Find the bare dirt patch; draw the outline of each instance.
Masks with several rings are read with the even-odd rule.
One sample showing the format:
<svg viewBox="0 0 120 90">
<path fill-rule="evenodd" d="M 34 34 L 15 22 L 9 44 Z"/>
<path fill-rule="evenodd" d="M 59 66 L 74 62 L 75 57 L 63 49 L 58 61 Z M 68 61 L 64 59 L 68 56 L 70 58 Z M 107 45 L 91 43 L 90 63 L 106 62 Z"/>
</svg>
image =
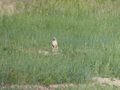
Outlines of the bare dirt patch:
<svg viewBox="0 0 120 90">
<path fill-rule="evenodd" d="M 25 4 L 29 4 L 34 0 L 0 0 L 0 15 L 9 15 L 18 14 L 24 11 L 25 7 Z"/>
<path fill-rule="evenodd" d="M 120 87 L 120 80 L 115 78 L 106 78 L 98 77 L 94 77 L 92 80 L 97 83 L 101 85 L 107 85 Z"/>
<path fill-rule="evenodd" d="M 47 86 L 37 85 L 16 85 L 2 86 L 0 88 L 1 89 L 3 90 L 7 88 L 9 89 L 18 90 L 54 90 L 58 89 L 63 90 L 66 88 L 75 88 L 81 86 L 81 84 L 55 84 Z M 94 77 L 92 79 L 93 82 L 89 84 L 92 85 L 93 85 L 93 86 L 97 84 L 103 86 L 109 85 L 112 86 L 120 87 L 120 80 L 119 79 L 115 79 L 114 77 L 114 79 L 110 78 Z"/>
<path fill-rule="evenodd" d="M 14 13 L 16 10 L 16 2 L 15 2 L 11 0 L 0 0 L 0 13 L 3 14 L 9 14 L 9 15 Z"/>
<path fill-rule="evenodd" d="M 56 85 L 58 84 L 54 85 L 45 86 L 37 85 L 18 85 L 4 86 L 0 87 L 0 89 L 4 89 L 8 88 L 11 89 L 24 90 L 55 90 L 59 88 L 63 90 L 63 89 L 71 87 L 76 87 L 76 85 L 72 84 L 60 84 Z"/>
</svg>

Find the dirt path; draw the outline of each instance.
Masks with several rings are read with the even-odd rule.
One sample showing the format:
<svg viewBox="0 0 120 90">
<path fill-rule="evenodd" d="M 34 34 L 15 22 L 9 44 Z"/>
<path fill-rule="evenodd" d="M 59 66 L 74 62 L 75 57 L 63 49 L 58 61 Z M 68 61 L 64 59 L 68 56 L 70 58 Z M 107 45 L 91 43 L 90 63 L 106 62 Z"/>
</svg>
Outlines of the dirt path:
<svg viewBox="0 0 120 90">
<path fill-rule="evenodd" d="M 17 85 L 5 86 L 1 86 L 0 89 L 3 89 L 1 90 L 8 88 L 13 89 L 16 90 L 14 89 L 21 90 L 55 90 L 59 88 L 63 90 L 66 88 L 73 87 L 78 87 L 82 84 L 75 85 L 77 84 L 56 84 L 54 85 L 45 86 L 37 85 Z M 118 79 L 105 78 L 99 77 L 96 77 L 92 78 L 92 80 L 93 84 L 92 82 L 91 85 L 96 85 L 96 84 L 104 86 L 108 85 L 113 86 L 120 87 L 120 80 Z"/>
<path fill-rule="evenodd" d="M 62 89 L 70 87 L 76 87 L 76 85 L 72 84 L 57 84 L 59 85 L 55 84 L 57 85 L 44 86 L 38 85 L 16 85 L 6 86 L 0 87 L 0 90 L 2 89 L 2 90 L 7 88 L 21 90 L 55 90 L 59 88 Z"/>
<path fill-rule="evenodd" d="M 94 77 L 92 80 L 95 82 L 99 83 L 101 85 L 107 85 L 114 86 L 112 85 L 119 87 L 120 87 L 120 80 L 115 78 L 106 78 L 98 77 Z"/>
</svg>

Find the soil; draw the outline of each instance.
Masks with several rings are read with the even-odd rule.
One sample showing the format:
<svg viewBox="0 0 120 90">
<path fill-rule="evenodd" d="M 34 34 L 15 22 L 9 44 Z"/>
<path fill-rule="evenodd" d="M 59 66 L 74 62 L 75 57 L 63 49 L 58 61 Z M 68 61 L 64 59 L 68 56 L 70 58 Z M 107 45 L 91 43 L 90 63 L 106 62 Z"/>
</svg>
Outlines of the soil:
<svg viewBox="0 0 120 90">
<path fill-rule="evenodd" d="M 76 87 L 80 86 L 80 84 L 76 85 L 77 84 L 56 84 L 47 86 L 35 85 L 15 85 L 5 86 L 1 86 L 0 89 L 11 88 L 12 89 L 16 89 L 17 87 L 17 90 L 55 90 L 59 88 L 63 90 L 64 89 L 70 87 Z M 120 80 L 115 78 L 106 78 L 98 77 L 94 77 L 93 79 L 92 77 L 92 82 L 94 82 L 90 85 L 96 85 L 96 84 L 104 86 L 109 85 L 109 86 L 113 86 L 120 87 Z"/>
</svg>

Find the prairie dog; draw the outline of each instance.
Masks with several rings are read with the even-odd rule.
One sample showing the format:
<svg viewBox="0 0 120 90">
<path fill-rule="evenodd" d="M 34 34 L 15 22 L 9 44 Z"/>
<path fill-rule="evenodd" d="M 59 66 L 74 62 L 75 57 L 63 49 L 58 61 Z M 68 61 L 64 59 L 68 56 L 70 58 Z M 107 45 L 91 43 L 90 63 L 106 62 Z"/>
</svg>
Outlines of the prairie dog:
<svg viewBox="0 0 120 90">
<path fill-rule="evenodd" d="M 53 36 L 52 43 L 52 52 L 57 52 L 58 50 L 58 43 L 56 38 L 54 37 Z"/>
</svg>

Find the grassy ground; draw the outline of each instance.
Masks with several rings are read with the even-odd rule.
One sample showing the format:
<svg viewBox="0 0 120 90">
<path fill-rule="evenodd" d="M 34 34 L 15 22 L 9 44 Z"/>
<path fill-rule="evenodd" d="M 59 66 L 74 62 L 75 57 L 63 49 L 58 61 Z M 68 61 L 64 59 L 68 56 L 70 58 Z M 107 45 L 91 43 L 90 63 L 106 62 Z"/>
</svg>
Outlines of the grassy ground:
<svg viewBox="0 0 120 90">
<path fill-rule="evenodd" d="M 42 84 L 46 85 L 58 83 L 80 83 L 86 82 L 90 80 L 92 76 L 96 76 L 113 77 L 120 78 L 120 61 L 119 63 L 120 55 L 120 30 L 119 32 L 120 27 L 119 22 L 120 24 L 120 14 L 119 10 L 120 0 L 107 0 L 103 2 L 102 0 L 92 0 L 92 2 L 88 1 L 80 0 L 70 1 L 66 0 L 66 1 L 62 0 L 56 1 L 58 0 L 52 0 L 50 2 L 46 0 L 42 0 L 37 2 L 34 1 L 30 6 L 26 4 L 26 6 L 23 13 L 19 14 L 14 14 L 9 16 L 5 15 L 0 16 L 0 83 L 3 84 Z M 53 36 L 56 36 L 59 42 L 60 54 L 54 56 L 51 52 L 51 40 Z M 39 50 L 48 51 L 49 55 L 39 54 Z"/>
</svg>

